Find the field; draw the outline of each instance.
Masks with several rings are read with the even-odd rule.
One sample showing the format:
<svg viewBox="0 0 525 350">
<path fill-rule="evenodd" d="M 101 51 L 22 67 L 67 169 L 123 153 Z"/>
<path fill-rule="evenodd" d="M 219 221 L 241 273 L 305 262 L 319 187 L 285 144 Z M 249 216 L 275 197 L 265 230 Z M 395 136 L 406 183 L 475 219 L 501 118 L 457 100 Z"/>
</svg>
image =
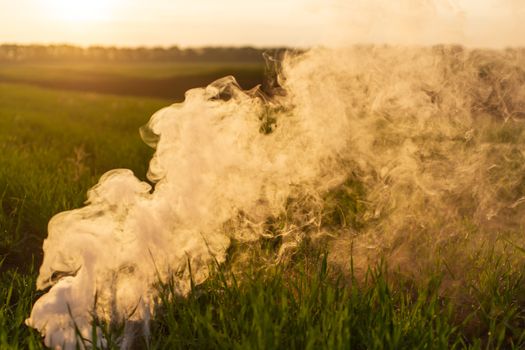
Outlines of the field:
<svg viewBox="0 0 525 350">
<path fill-rule="evenodd" d="M 133 96 L 142 96 L 164 98 L 181 101 L 185 91 L 191 88 L 204 86 L 215 80 L 228 75 L 234 75 L 242 87 L 250 88 L 263 82 L 264 68 L 261 63 L 247 63 L 241 62 L 219 63 L 208 62 L 204 63 L 180 63 L 158 62 L 132 63 L 92 63 L 78 62 L 18 63 L 4 63 L 0 65 L 0 81 L 23 83 L 51 88 L 85 91 Z"/>
<path fill-rule="evenodd" d="M 485 249 L 475 258 L 483 272 L 466 278 L 462 300 L 441 295 L 442 269 L 438 267 L 423 280 L 415 281 L 388 271 L 382 263 L 372 266 L 358 278 L 353 273 L 351 257 L 348 271 L 336 271 L 329 266 L 327 252 L 305 240 L 291 260 L 284 264 L 261 269 L 256 259 L 245 261 L 245 267 L 241 272 L 229 263 L 216 265 L 211 277 L 202 285 L 194 286 L 188 298 L 178 297 L 169 281 L 158 285 L 162 302 L 151 326 L 151 337 L 135 339 L 137 348 L 166 349 L 209 349 L 213 348 L 260 349 L 288 348 L 299 349 L 337 348 L 376 349 L 436 349 L 457 348 L 488 349 L 525 347 L 525 270 L 510 257 Z M 187 88 L 205 85 L 217 78 L 230 74 L 237 76 L 242 87 L 250 88 L 262 80 L 262 67 L 252 64 L 133 64 L 128 65 L 94 64 L 6 64 L 0 66 L 0 349 L 36 349 L 44 347 L 39 333 L 23 325 L 34 302 L 42 293 L 35 290 L 35 281 L 42 258 L 41 246 L 49 219 L 56 213 L 81 206 L 88 191 L 105 171 L 117 168 L 129 168 L 143 180 L 153 151 L 140 140 L 138 130 L 157 109 L 181 100 Z M 338 190 L 331 193 L 333 226 L 344 225 L 341 221 L 352 220 L 360 209 L 357 201 L 346 192 Z M 116 348 L 125 329 L 119 324 L 106 325 L 94 320 L 104 331 L 108 348 Z M 265 253 L 273 250 L 275 243 L 269 238 L 253 244 L 250 248 Z M 525 254 L 522 247 L 506 247 L 514 252 Z M 234 257 L 243 247 L 233 246 L 230 253 Z M 357 185 L 350 183 L 353 193 L 358 193 Z"/>
</svg>

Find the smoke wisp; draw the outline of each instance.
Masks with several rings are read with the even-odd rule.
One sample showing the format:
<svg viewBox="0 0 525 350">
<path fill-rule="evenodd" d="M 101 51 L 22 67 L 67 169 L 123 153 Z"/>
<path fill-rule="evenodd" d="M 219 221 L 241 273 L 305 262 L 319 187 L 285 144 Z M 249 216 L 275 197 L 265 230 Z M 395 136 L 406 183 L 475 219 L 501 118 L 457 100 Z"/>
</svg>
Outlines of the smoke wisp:
<svg viewBox="0 0 525 350">
<path fill-rule="evenodd" d="M 56 215 L 50 222 L 37 288 L 50 290 L 36 302 L 27 324 L 41 331 L 48 346 L 75 347 L 75 325 L 83 336 L 90 339 L 92 314 L 106 321 L 149 321 L 156 303 L 155 282 L 176 276 L 178 292 L 183 296 L 190 291 L 188 263 L 196 284 L 206 280 L 211 260 L 224 261 L 231 241 L 252 241 L 267 235 L 266 220 L 291 210 L 299 217 L 293 236 L 283 240 L 282 250 L 292 247 L 304 237 L 330 236 L 333 262 L 343 264 L 350 253 L 348 241 L 355 247 L 356 259 L 366 266 L 367 260 L 384 253 L 401 267 L 412 267 L 427 260 L 421 249 L 432 252 L 476 230 L 478 240 L 491 240 L 496 232 L 517 232 L 524 223 L 525 197 L 525 131 L 525 52 L 517 50 L 497 51 L 466 50 L 460 47 L 406 48 L 362 46 L 349 49 L 315 50 L 285 59 L 280 82 L 284 92 L 269 99 L 255 91 L 242 91 L 230 76 L 203 88 L 187 91 L 185 101 L 157 112 L 142 133 L 145 141 L 156 148 L 148 176 L 155 188 L 135 177 L 129 170 L 118 169 L 105 174 L 89 192 L 86 207 Z M 345 193 L 359 209 L 344 224 L 331 221 L 327 209 L 333 191 Z M 316 199 L 290 210 L 289 199 L 307 195 Z"/>
</svg>

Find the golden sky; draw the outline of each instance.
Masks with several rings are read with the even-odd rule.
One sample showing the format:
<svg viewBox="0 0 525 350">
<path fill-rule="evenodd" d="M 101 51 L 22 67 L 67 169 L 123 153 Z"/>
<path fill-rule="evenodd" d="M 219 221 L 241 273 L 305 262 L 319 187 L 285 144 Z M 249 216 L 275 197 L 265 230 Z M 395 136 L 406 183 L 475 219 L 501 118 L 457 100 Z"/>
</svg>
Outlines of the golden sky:
<svg viewBox="0 0 525 350">
<path fill-rule="evenodd" d="M 473 46 L 509 46 L 525 45 L 525 0 L 266 0 L 262 1 L 244 0 L 61 0 L 0 0 L 0 42 L 35 43 L 70 43 L 84 45 L 98 44 L 127 46 L 132 45 L 162 46 L 243 45 L 267 46 L 286 45 L 294 46 L 335 45 L 372 42 L 377 43 L 425 44 L 441 42 L 461 43 Z"/>
</svg>

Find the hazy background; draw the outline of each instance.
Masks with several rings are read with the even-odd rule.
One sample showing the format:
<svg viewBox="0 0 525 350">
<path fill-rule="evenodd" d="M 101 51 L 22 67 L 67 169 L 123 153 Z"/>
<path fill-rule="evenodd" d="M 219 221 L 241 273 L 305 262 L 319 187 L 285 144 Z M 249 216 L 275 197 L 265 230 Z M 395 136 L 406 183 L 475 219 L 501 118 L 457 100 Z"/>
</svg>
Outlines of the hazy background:
<svg viewBox="0 0 525 350">
<path fill-rule="evenodd" d="M 516 46 L 525 44 L 525 14 L 523 0 L 401 0 L 397 1 L 365 0 L 226 0 L 222 1 L 204 0 L 183 1 L 179 0 L 25 0 L 13 1 L 1 0 L 0 5 L 0 42 L 21 43 L 69 43 L 83 45 L 97 44 L 126 46 L 149 45 L 169 45 L 192 46 L 221 45 L 290 46 L 335 45 L 361 42 L 416 44 L 430 44 L 440 42 L 460 43 L 472 46 Z"/>
</svg>

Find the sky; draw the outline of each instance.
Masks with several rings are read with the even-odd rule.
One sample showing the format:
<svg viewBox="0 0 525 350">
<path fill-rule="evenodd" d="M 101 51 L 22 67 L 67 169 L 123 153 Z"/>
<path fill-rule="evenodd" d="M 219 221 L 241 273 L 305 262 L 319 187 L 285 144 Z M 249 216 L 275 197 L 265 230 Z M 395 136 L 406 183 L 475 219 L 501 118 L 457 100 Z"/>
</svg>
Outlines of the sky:
<svg viewBox="0 0 525 350">
<path fill-rule="evenodd" d="M 320 45 L 327 46 L 337 46 L 358 43 L 421 44 L 450 43 L 489 47 L 525 46 L 525 0 L 267 0 L 261 1 L 243 0 L 56 0 L 0 0 L 0 42 L 19 43 L 68 43 L 80 45 L 155 46 L 167 46 L 176 45 L 184 47 L 213 45 L 290 46 L 303 47 Z"/>
</svg>

